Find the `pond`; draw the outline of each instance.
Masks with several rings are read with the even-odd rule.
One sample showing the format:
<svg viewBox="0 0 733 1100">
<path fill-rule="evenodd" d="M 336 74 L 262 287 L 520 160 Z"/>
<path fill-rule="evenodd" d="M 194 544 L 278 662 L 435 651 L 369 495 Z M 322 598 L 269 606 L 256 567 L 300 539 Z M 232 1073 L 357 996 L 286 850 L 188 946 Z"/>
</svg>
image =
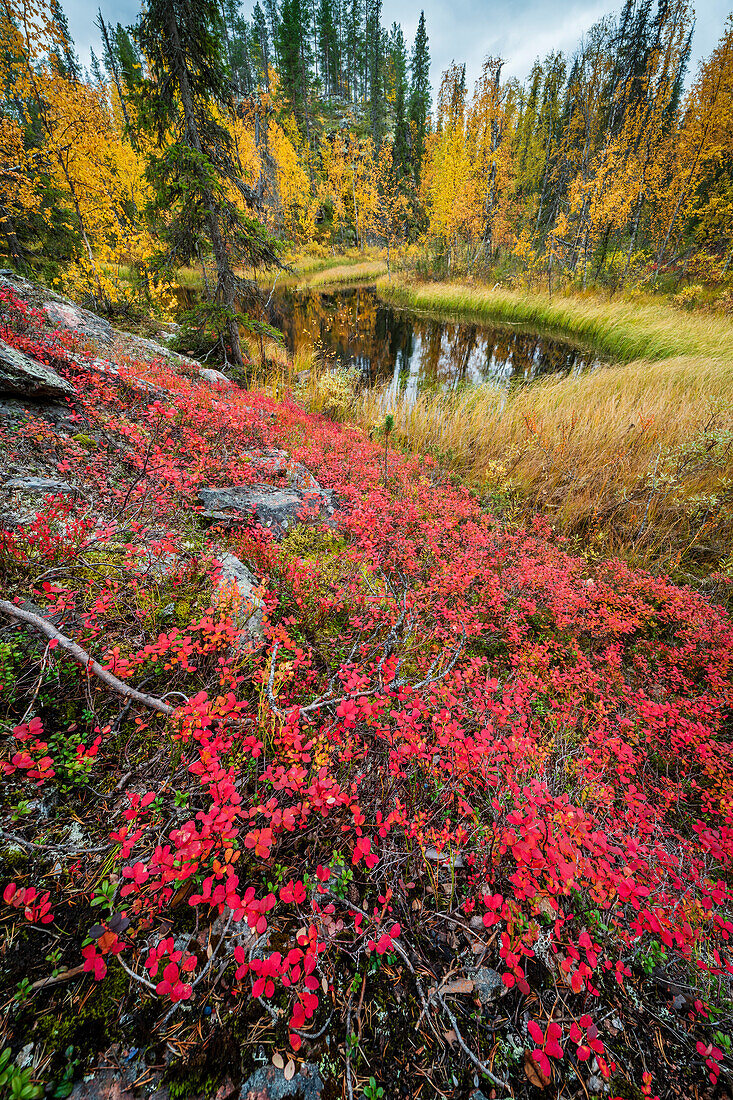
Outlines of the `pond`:
<svg viewBox="0 0 733 1100">
<path fill-rule="evenodd" d="M 395 394 L 407 398 L 427 387 L 450 389 L 462 385 L 488 382 L 507 387 L 546 376 L 576 374 L 600 365 L 592 353 L 563 341 L 509 326 L 494 327 L 463 321 L 443 320 L 390 305 L 379 298 L 374 287 L 351 287 L 327 291 L 276 289 L 271 299 L 269 322 L 282 330 L 290 353 L 304 345 L 315 346 L 327 361 L 358 368 L 371 385 L 388 386 Z"/>
</svg>

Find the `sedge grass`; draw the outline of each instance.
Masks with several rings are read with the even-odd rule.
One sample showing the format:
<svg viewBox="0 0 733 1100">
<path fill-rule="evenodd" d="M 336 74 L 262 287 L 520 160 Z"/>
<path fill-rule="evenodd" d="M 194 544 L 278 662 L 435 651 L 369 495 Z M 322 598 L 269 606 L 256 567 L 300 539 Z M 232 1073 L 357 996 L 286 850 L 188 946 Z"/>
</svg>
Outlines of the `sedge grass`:
<svg viewBox="0 0 733 1100">
<path fill-rule="evenodd" d="M 387 264 L 381 260 L 368 260 L 360 263 L 333 266 L 324 269 L 309 278 L 306 285 L 310 287 L 325 287 L 331 285 L 342 285 L 379 279 L 387 273 Z"/>
<path fill-rule="evenodd" d="M 733 357 L 733 324 L 724 317 L 691 312 L 682 313 L 662 299 L 640 296 L 610 300 L 594 295 L 547 295 L 454 283 L 411 283 L 381 279 L 377 286 L 382 297 L 411 308 L 482 321 L 518 324 L 571 338 L 587 344 L 604 356 L 620 362 L 629 362 L 640 359 L 661 360 L 683 355 L 699 357 Z"/>
<path fill-rule="evenodd" d="M 696 556 L 714 569 L 730 556 L 733 531 L 733 360 L 680 356 L 660 361 L 640 360 L 575 377 L 540 381 L 509 391 L 488 384 L 453 393 L 422 392 L 414 400 L 388 401 L 386 391 L 370 390 L 359 399 L 356 417 L 368 429 L 392 412 L 395 439 L 411 450 L 432 454 L 464 481 L 521 517 L 541 509 L 563 533 L 578 536 L 602 552 L 622 553 L 641 563 L 696 568 Z"/>
</svg>

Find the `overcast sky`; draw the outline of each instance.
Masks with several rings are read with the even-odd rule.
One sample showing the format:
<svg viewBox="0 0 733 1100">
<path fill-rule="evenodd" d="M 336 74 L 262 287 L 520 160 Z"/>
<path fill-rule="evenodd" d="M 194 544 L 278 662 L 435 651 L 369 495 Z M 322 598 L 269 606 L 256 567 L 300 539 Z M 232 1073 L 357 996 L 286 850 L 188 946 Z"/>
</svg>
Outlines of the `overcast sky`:
<svg viewBox="0 0 733 1100">
<path fill-rule="evenodd" d="M 424 6 L 431 58 L 433 93 L 437 90 L 442 72 L 452 60 L 466 62 L 469 88 L 479 73 L 483 58 L 488 54 L 505 58 L 504 76 L 526 77 L 535 58 L 553 50 L 571 51 L 583 33 L 602 16 L 620 10 L 623 0 L 608 3 L 603 0 L 442 0 L 424 0 L 416 4 L 406 0 L 383 0 L 383 23 L 388 26 L 394 21 L 401 23 L 409 47 L 414 37 L 421 6 Z M 692 73 L 700 59 L 709 55 L 720 37 L 733 0 L 699 0 L 695 6 L 697 17 L 693 48 Z M 86 0 L 64 0 L 71 30 L 83 63 L 87 64 L 91 45 L 100 56 L 99 36 L 93 24 L 97 5 Z M 100 0 L 103 13 L 111 22 L 133 23 L 140 8 L 139 0 Z M 248 16 L 256 0 L 244 0 L 244 9 Z"/>
</svg>

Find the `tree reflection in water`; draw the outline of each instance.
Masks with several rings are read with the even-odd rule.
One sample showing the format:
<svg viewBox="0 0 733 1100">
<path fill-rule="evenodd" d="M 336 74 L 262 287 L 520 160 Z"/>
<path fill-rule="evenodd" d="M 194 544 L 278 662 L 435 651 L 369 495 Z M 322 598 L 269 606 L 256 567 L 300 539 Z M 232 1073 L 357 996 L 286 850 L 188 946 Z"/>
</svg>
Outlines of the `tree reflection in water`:
<svg viewBox="0 0 733 1100">
<path fill-rule="evenodd" d="M 483 326 L 468 322 L 443 321 L 388 305 L 377 297 L 374 287 L 352 287 L 329 292 L 285 289 L 275 292 L 271 305 L 270 322 L 283 330 L 288 348 L 292 352 L 305 345 L 315 345 L 329 360 L 349 366 L 357 366 L 371 384 L 389 384 L 394 391 L 408 397 L 424 387 L 452 388 L 462 384 L 489 382 L 507 386 L 552 374 L 580 373 L 599 364 L 591 353 L 546 336 L 505 328 Z"/>
</svg>

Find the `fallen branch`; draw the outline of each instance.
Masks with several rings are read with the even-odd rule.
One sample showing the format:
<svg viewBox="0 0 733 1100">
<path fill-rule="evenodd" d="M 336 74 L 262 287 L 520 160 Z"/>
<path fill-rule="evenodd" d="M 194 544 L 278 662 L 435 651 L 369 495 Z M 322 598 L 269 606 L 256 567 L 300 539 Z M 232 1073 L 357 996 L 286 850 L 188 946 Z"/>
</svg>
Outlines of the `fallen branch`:
<svg viewBox="0 0 733 1100">
<path fill-rule="evenodd" d="M 25 610 L 5 600 L 0 600 L 0 611 L 19 622 L 28 625 L 51 640 L 56 641 L 59 647 L 69 654 L 79 665 L 102 681 L 108 688 L 123 698 L 136 702 L 150 709 L 167 716 L 174 714 L 174 709 L 159 698 L 140 692 L 126 684 L 100 665 L 80 646 L 58 630 L 53 624 L 39 615 Z"/>
<path fill-rule="evenodd" d="M 38 980 L 33 983 L 30 988 L 36 990 L 67 981 L 84 974 L 85 970 L 84 963 L 71 969 L 65 970 Z"/>
</svg>

